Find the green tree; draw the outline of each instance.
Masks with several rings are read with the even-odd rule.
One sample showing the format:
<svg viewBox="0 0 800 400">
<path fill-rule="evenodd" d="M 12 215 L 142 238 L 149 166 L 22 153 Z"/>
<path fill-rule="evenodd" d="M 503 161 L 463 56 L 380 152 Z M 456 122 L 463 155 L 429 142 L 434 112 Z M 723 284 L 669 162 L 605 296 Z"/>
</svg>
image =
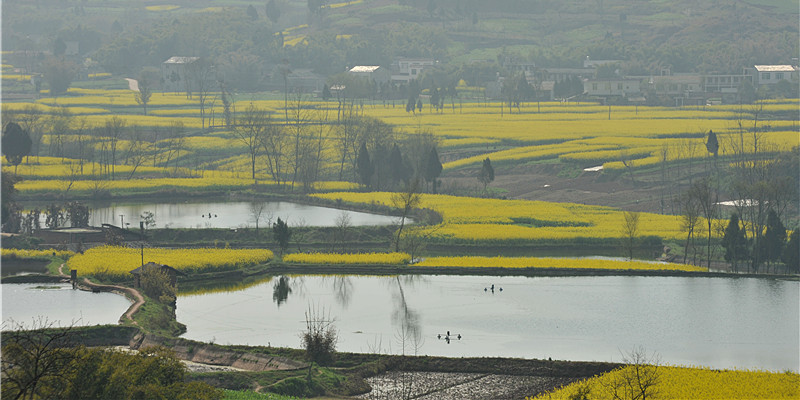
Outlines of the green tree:
<svg viewBox="0 0 800 400">
<path fill-rule="evenodd" d="M 371 180 L 375 169 L 373 164 L 371 160 L 366 146 L 366 142 L 362 142 L 362 144 L 358 152 L 356 163 L 357 172 L 362 182 L 367 188 L 371 188 Z"/>
<path fill-rule="evenodd" d="M 273 225 L 273 236 L 279 246 L 281 250 L 281 254 L 284 254 L 289 245 L 292 232 L 291 231 L 287 223 L 279 217 Z"/>
<path fill-rule="evenodd" d="M 44 61 L 43 70 L 44 78 L 48 84 L 50 89 L 50 94 L 53 96 L 57 96 L 66 92 L 76 75 L 79 67 L 72 62 L 62 58 L 50 57 Z"/>
<path fill-rule="evenodd" d="M 746 260 L 748 257 L 747 241 L 745 237 L 744 230 L 740 229 L 739 214 L 733 213 L 730 218 L 723 237 L 721 244 L 725 250 L 724 259 L 731 264 L 735 272 L 737 269 L 737 264 L 739 260 Z"/>
<path fill-rule="evenodd" d="M 800 228 L 798 228 L 793 230 L 789 237 L 789 240 L 784 249 L 781 259 L 785 265 L 787 272 L 794 273 L 800 273 Z"/>
<path fill-rule="evenodd" d="M 152 264 L 145 264 L 142 268 L 140 275 L 140 284 L 143 291 L 147 296 L 163 304 L 169 305 L 174 303 L 176 299 L 176 288 L 172 283 L 169 275 L 162 267 Z"/>
<path fill-rule="evenodd" d="M 2 204 L 2 212 L 0 216 L 0 221 L 2 221 L 2 231 L 14 233 L 19 231 L 19 214 L 22 208 L 14 201 L 17 191 L 15 184 L 20 180 L 17 175 L 3 171 L 0 183 L 2 190 L 0 193 L 0 204 Z"/>
<path fill-rule="evenodd" d="M 710 153 L 717 157 L 719 148 L 719 144 L 717 136 L 713 131 L 714 130 L 709 130 L 706 143 L 706 147 L 709 153 Z"/>
<path fill-rule="evenodd" d="M 20 125 L 14 122 L 8 122 L 3 129 L 2 142 L 2 153 L 11 164 L 15 166 L 15 172 L 17 166 L 21 163 L 24 157 L 30 155 L 32 144 L 30 137 L 27 132 L 22 129 Z"/>
<path fill-rule="evenodd" d="M 189 399 L 207 400 L 220 399 L 224 396 L 221 391 L 203 382 L 186 382 L 187 369 L 171 350 L 161 347 L 142 347 L 137 354 L 133 354 L 105 349 L 78 347 L 70 350 L 76 356 L 70 364 L 66 382 L 66 389 L 60 398 L 71 400 L 86 399 Z"/>
<path fill-rule="evenodd" d="M 492 167 L 490 159 L 487 157 L 483 162 L 481 169 L 478 176 L 478 180 L 484 185 L 484 192 L 488 191 L 487 190 L 488 184 L 492 182 L 495 179 L 494 168 Z"/>
<path fill-rule="evenodd" d="M 309 308 L 305 313 L 307 329 L 302 335 L 302 344 L 306 351 L 306 357 L 312 363 L 309 367 L 309 381 L 311 378 L 311 369 L 314 363 L 321 365 L 329 365 L 333 360 L 336 345 L 338 341 L 338 333 L 334 325 L 334 320 L 326 313 L 324 309 L 319 311 L 313 308 Z"/>
<path fill-rule="evenodd" d="M 767 226 L 762 243 L 763 247 L 762 251 L 764 256 L 763 258 L 767 261 L 768 265 L 772 262 L 779 260 L 782 254 L 786 239 L 786 229 L 774 209 L 770 209 L 768 213 L 767 222 Z"/>
<path fill-rule="evenodd" d="M 754 86 L 750 80 L 744 79 L 739 86 L 738 90 L 738 94 L 740 101 L 744 104 L 751 104 L 756 101 L 758 97 Z"/>
<path fill-rule="evenodd" d="M 65 206 L 67 219 L 69 219 L 71 227 L 88 227 L 89 225 L 90 212 L 88 206 L 80 202 L 75 201 L 73 202 L 68 202 Z"/>
<path fill-rule="evenodd" d="M 255 7 L 252 4 L 247 7 L 247 9 L 246 13 L 248 17 L 250 17 L 252 21 L 258 20 L 259 16 L 258 12 Z"/>
<path fill-rule="evenodd" d="M 35 320 L 32 327 L 27 327 L 12 321 L 11 327 L 4 327 L 2 342 L 2 378 L 0 382 L 2 398 L 7 399 L 61 398 L 65 389 L 63 382 L 69 371 L 68 367 L 75 357 L 74 353 L 66 348 L 72 344 L 73 335 L 70 327 L 66 328 L 54 328 L 53 324 L 43 319 Z"/>
<path fill-rule="evenodd" d="M 443 169 L 436 147 L 432 147 L 428 154 L 425 166 L 424 176 L 426 181 L 432 184 L 433 188 L 433 193 L 437 193 L 437 188 L 436 179 L 440 176 Z"/>
<path fill-rule="evenodd" d="M 270 0 L 266 5 L 266 9 L 265 10 L 266 14 L 270 21 L 274 24 L 278 21 L 281 15 L 281 8 L 277 5 L 276 0 Z"/>
<path fill-rule="evenodd" d="M 332 97 L 332 95 L 330 91 L 329 85 L 325 84 L 323 88 L 322 95 L 323 100 L 326 101 Z"/>
</svg>

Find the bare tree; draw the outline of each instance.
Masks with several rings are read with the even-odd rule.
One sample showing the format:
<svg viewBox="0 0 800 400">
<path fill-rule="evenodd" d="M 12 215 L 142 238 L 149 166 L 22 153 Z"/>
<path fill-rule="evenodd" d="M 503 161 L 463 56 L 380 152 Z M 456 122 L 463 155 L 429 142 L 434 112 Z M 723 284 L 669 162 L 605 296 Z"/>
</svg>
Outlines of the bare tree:
<svg viewBox="0 0 800 400">
<path fill-rule="evenodd" d="M 712 184 L 708 177 L 704 177 L 694 182 L 689 190 L 688 195 L 696 201 L 706 222 L 707 228 L 707 241 L 706 252 L 707 268 L 710 268 L 712 252 L 711 247 L 711 240 L 713 233 L 713 227 L 714 219 L 717 217 L 718 205 L 716 193 Z"/>
<path fill-rule="evenodd" d="M 333 232 L 333 237 L 332 243 L 334 248 L 339 244 L 342 252 L 346 251 L 346 245 L 349 238 L 350 231 L 352 226 L 350 214 L 346 211 L 342 210 L 336 218 L 335 223 L 335 228 Z"/>
<path fill-rule="evenodd" d="M 66 107 L 56 107 L 50 112 L 46 121 L 49 128 L 50 138 L 49 155 L 53 157 L 64 157 L 64 146 L 65 138 L 70 129 L 70 126 L 74 117 L 70 110 Z"/>
<path fill-rule="evenodd" d="M 107 143 L 107 147 L 104 146 L 107 151 L 106 158 L 107 156 L 108 165 L 110 165 L 110 172 L 111 180 L 114 180 L 115 176 L 115 167 L 117 160 L 117 149 L 119 142 L 122 138 L 124 130 L 126 124 L 124 120 L 116 116 L 106 120 L 104 128 L 102 131 L 104 138 L 105 136 L 104 144 Z"/>
<path fill-rule="evenodd" d="M 143 131 L 136 127 L 132 128 L 134 129 L 129 130 L 129 134 L 125 156 L 125 163 L 128 165 L 133 166 L 127 178 L 128 180 L 132 179 L 136 171 L 146 160 L 148 156 L 148 153 L 152 152 L 152 144 L 146 139 Z"/>
<path fill-rule="evenodd" d="M 690 247 L 694 249 L 694 241 L 696 229 L 700 220 L 701 208 L 696 198 L 692 197 L 687 193 L 679 197 L 678 203 L 679 201 L 681 212 L 681 222 L 682 230 L 687 233 L 687 235 L 684 247 L 684 254 L 683 263 L 686 264 Z M 696 264 L 696 260 L 693 260 L 692 264 Z"/>
<path fill-rule="evenodd" d="M 613 379 L 605 380 L 601 380 L 601 386 L 610 394 L 612 399 L 619 400 L 645 400 L 658 396 L 658 390 L 657 386 L 661 380 L 662 371 L 660 368 L 660 356 L 654 353 L 649 357 L 643 347 L 639 346 L 634 348 L 628 353 L 623 355 L 623 363 L 628 364 L 616 373 L 611 375 Z"/>
<path fill-rule="evenodd" d="M 146 69 L 141 71 L 138 77 L 137 84 L 138 90 L 134 94 L 134 98 L 137 103 L 143 107 L 143 114 L 147 115 L 147 106 L 149 103 L 158 80 L 158 75 L 156 70 Z"/>
<path fill-rule="evenodd" d="M 187 82 L 190 86 L 188 91 L 191 97 L 191 88 L 195 89 L 194 91 L 197 96 L 200 109 L 201 123 L 201 127 L 205 130 L 206 115 L 205 108 L 213 82 L 214 67 L 202 58 L 194 62 L 186 64 L 187 74 Z"/>
<path fill-rule="evenodd" d="M 262 147 L 262 142 L 267 126 L 270 122 L 269 116 L 266 111 L 258 108 L 251 102 L 242 115 L 237 119 L 237 123 L 233 131 L 234 134 L 247 148 L 250 159 L 251 169 L 251 179 L 256 180 L 256 161 Z"/>
<path fill-rule="evenodd" d="M 256 231 L 257 233 L 259 229 L 259 221 L 267 221 L 268 227 L 272 218 L 272 213 L 267 211 L 267 204 L 264 202 L 256 201 L 250 203 L 249 207 L 250 215 L 255 223 Z"/>
<path fill-rule="evenodd" d="M 331 318 L 329 313 L 324 308 L 318 309 L 310 305 L 308 309 L 305 313 L 306 330 L 302 333 L 302 343 L 303 347 L 306 351 L 306 356 L 310 363 L 308 373 L 308 380 L 311 381 L 311 370 L 314 364 L 327 365 L 333 361 L 336 345 L 338 341 L 338 333 L 335 326 L 335 319 Z"/>
<path fill-rule="evenodd" d="M 307 124 L 311 119 L 311 115 L 310 111 L 307 107 L 307 101 L 302 92 L 297 91 L 292 98 L 290 121 L 287 121 L 286 128 L 292 143 L 292 150 L 291 155 L 288 160 L 292 176 L 292 190 L 295 184 L 299 179 L 304 157 L 308 156 L 309 150 L 309 142 L 306 137 Z"/>
<path fill-rule="evenodd" d="M 395 252 L 399 251 L 400 247 L 400 240 L 406 219 L 410 213 L 414 208 L 418 208 L 422 201 L 421 190 L 421 179 L 418 176 L 407 183 L 402 191 L 391 194 L 391 202 L 392 206 L 401 210 L 400 224 L 395 236 Z"/>
<path fill-rule="evenodd" d="M 280 186 L 285 180 L 284 176 L 285 170 L 286 159 L 285 149 L 287 145 L 288 139 L 285 133 L 284 127 L 270 122 L 265 128 L 261 142 L 263 153 L 266 157 L 266 161 L 267 169 L 273 180 Z"/>
<path fill-rule="evenodd" d="M 41 318 L 33 321 L 33 325 L 29 329 L 20 323 L 11 320 L 10 326 L 3 326 L 2 365 L 2 397 L 8 399 L 58 398 L 61 392 L 54 393 L 48 391 L 64 386 L 59 384 L 69 372 L 66 367 L 71 363 L 76 354 L 67 348 L 72 344 L 72 327 L 62 328 L 55 328 L 53 324 Z"/>
<path fill-rule="evenodd" d="M 625 211 L 624 213 L 623 234 L 623 247 L 628 256 L 629 260 L 633 260 L 633 253 L 639 232 L 639 224 L 640 214 L 637 212 Z"/>
<path fill-rule="evenodd" d="M 184 126 L 182 122 L 178 121 L 172 121 L 167 129 L 167 136 L 165 139 L 165 148 L 163 152 L 158 152 L 164 154 L 163 163 L 164 167 L 169 167 L 170 161 L 174 160 L 175 171 L 177 170 L 180 153 L 185 147 L 186 139 L 184 132 Z"/>
<path fill-rule="evenodd" d="M 345 165 L 355 165 L 355 160 L 357 149 L 356 141 L 360 135 L 359 133 L 361 113 L 358 109 L 351 105 L 343 111 L 344 116 L 340 118 L 339 122 L 333 132 L 335 147 L 339 155 L 339 165 L 338 180 L 344 180 Z"/>
</svg>

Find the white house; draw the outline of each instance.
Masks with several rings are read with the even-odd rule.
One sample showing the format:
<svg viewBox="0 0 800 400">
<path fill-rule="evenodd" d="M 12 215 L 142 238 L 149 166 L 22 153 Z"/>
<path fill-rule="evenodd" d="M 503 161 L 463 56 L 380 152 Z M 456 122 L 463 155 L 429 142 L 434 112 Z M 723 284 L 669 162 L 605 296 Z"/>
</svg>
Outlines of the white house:
<svg viewBox="0 0 800 400">
<path fill-rule="evenodd" d="M 191 90 L 186 86 L 189 80 L 187 68 L 190 65 L 198 61 L 200 57 L 186 57 L 174 56 L 163 62 L 161 66 L 161 75 L 163 83 L 163 88 L 164 92 L 182 92 Z"/>
<path fill-rule="evenodd" d="M 391 80 L 391 73 L 387 69 L 380 66 L 355 66 L 348 71 L 349 74 L 359 77 L 366 78 L 371 81 L 373 81 L 380 85 L 387 83 Z"/>
<path fill-rule="evenodd" d="M 690 97 L 699 93 L 703 92 L 703 77 L 698 74 L 676 74 L 674 75 L 669 75 L 655 76 L 651 78 L 653 87 L 657 95 L 664 96 L 681 96 Z"/>
<path fill-rule="evenodd" d="M 798 80 L 798 68 L 790 65 L 754 65 L 754 82 L 756 86 L 765 85 L 773 85 L 782 80 L 793 81 Z"/>
<path fill-rule="evenodd" d="M 432 68 L 437 64 L 435 60 L 424 58 L 402 58 L 397 60 L 393 66 L 393 70 L 391 76 L 391 81 L 394 83 L 404 83 L 406 84 L 413 80 L 416 80 L 422 73 L 426 69 Z"/>
<path fill-rule="evenodd" d="M 641 92 L 640 81 L 635 79 L 613 78 L 609 79 L 592 79 L 584 81 L 584 92 L 589 96 L 607 97 L 614 96 L 618 96 L 627 97 L 631 95 L 639 94 Z"/>
</svg>

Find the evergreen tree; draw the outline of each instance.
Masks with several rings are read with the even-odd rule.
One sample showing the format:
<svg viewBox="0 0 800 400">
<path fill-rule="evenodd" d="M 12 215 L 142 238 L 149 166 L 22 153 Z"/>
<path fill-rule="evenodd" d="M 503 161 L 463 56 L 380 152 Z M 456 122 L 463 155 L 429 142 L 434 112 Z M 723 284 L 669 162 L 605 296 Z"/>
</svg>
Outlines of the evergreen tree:
<svg viewBox="0 0 800 400">
<path fill-rule="evenodd" d="M 14 122 L 9 122 L 3 131 L 2 140 L 2 154 L 6 156 L 8 162 L 15 166 L 15 168 L 21 163 L 24 157 L 30 154 L 32 146 L 32 141 L 28 133 L 22 129 L 20 125 Z"/>
<path fill-rule="evenodd" d="M 281 255 L 285 252 L 288 247 L 291 236 L 291 231 L 287 223 L 280 218 L 273 224 L 273 235 L 281 250 Z"/>
<path fill-rule="evenodd" d="M 488 157 L 482 161 L 483 162 L 481 170 L 478 177 L 479 181 L 484 184 L 484 193 L 487 189 L 488 184 L 495 179 L 494 170 Z"/>
<path fill-rule="evenodd" d="M 363 183 L 368 189 L 371 185 L 371 179 L 374 172 L 374 166 L 371 160 L 366 146 L 366 142 L 362 142 L 362 144 L 359 150 L 357 158 L 356 163 L 357 172 L 361 180 L 362 185 Z"/>
<path fill-rule="evenodd" d="M 275 0 L 271 0 L 267 3 L 265 11 L 267 16 L 273 24 L 277 23 L 277 22 L 281 15 L 281 11 L 277 4 Z"/>
<path fill-rule="evenodd" d="M 328 101 L 332 96 L 328 85 L 324 85 L 322 93 L 322 97 L 324 101 Z"/>
<path fill-rule="evenodd" d="M 402 155 L 398 146 L 395 143 L 390 153 L 388 163 L 389 163 L 391 183 L 393 187 L 397 185 L 399 181 L 406 179 L 405 164 L 404 166 Z"/>
<path fill-rule="evenodd" d="M 738 260 L 744 260 L 748 258 L 747 249 L 747 242 L 744 230 L 740 229 L 738 214 L 733 213 L 726 228 L 722 241 L 722 245 L 725 249 L 725 253 L 724 257 L 726 261 L 731 263 L 735 271 L 736 269 Z"/>
<path fill-rule="evenodd" d="M 719 148 L 719 145 L 717 137 L 713 130 L 709 130 L 708 136 L 707 138 L 706 147 L 709 153 L 711 153 L 716 157 L 717 157 Z"/>
<path fill-rule="evenodd" d="M 760 242 L 763 246 L 762 253 L 767 262 L 777 261 L 781 256 L 785 245 L 786 235 L 786 229 L 775 211 L 770 209 L 767 220 L 767 228 L 763 240 Z"/>
<path fill-rule="evenodd" d="M 437 192 L 436 185 L 436 180 L 440 175 L 443 169 L 436 147 L 432 147 L 428 155 L 427 160 L 425 166 L 424 176 L 427 182 L 432 183 L 433 187 L 433 192 L 436 193 Z"/>
<path fill-rule="evenodd" d="M 800 273 L 800 228 L 793 230 L 785 247 L 781 258 L 787 268 L 787 272 L 794 273 Z"/>
</svg>

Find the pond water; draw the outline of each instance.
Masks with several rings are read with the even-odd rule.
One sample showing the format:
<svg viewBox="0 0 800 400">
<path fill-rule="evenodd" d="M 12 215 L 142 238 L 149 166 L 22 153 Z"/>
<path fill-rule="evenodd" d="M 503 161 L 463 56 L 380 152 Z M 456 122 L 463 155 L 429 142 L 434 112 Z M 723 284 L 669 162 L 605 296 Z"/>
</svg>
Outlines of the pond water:
<svg viewBox="0 0 800 400">
<path fill-rule="evenodd" d="M 387 225 L 395 223 L 396 217 L 361 212 L 347 211 L 330 208 L 287 202 L 245 202 L 241 201 L 227 202 L 210 202 L 139 203 L 131 202 L 115 202 L 110 205 L 91 205 L 90 225 L 99 226 L 104 223 L 119 225 L 122 221 L 134 228 L 138 228 L 141 214 L 147 211 L 153 212 L 157 228 L 228 228 L 255 227 L 254 209 L 262 208 L 259 220 L 259 227 L 267 227 L 279 217 L 291 226 L 303 225 L 310 226 L 336 226 L 338 220 L 343 214 L 348 216 L 351 226 Z"/>
<path fill-rule="evenodd" d="M 750 368 L 800 371 L 800 313 L 798 305 L 800 282 L 745 278 L 631 277 L 526 277 L 426 276 L 377 277 L 359 276 L 285 276 L 239 290 L 177 296 L 177 319 L 187 325 L 186 338 L 215 343 L 283 346 L 299 348 L 307 310 L 313 309 L 317 319 L 333 319 L 339 334 L 338 351 L 422 354 L 452 357 L 511 357 L 577 360 L 621 361 L 622 354 L 639 345 L 660 355 L 662 363 L 707 366 L 715 368 Z M 449 330 L 451 341 L 444 339 Z"/>
<path fill-rule="evenodd" d="M 40 284 L 4 284 L 0 285 L 2 292 L 2 319 L 4 328 L 10 326 L 10 321 L 30 327 L 34 320 L 42 319 L 56 326 L 85 326 L 103 324 L 116 324 L 121 316 L 131 304 L 125 297 L 111 293 L 95 293 L 78 290 L 73 290 L 70 284 L 38 283 Z"/>
</svg>

